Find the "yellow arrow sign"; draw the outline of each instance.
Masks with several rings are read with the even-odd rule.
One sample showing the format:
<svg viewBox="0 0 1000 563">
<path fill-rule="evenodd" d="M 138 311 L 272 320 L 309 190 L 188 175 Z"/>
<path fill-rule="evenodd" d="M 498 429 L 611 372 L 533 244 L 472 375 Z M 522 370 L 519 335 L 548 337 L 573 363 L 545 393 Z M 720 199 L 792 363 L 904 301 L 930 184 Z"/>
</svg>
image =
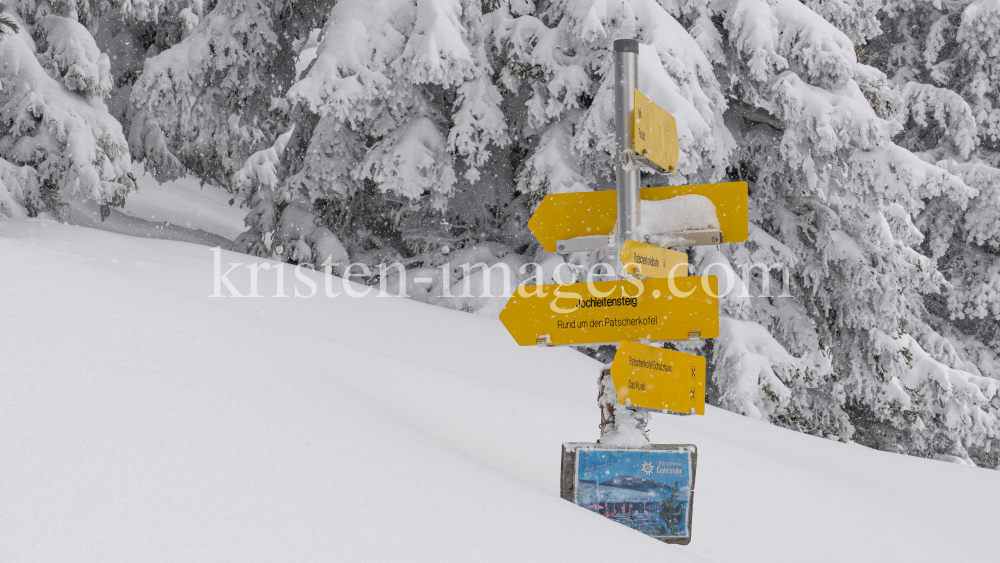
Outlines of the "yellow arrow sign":
<svg viewBox="0 0 1000 563">
<path fill-rule="evenodd" d="M 549 344 L 554 345 L 613 343 L 625 340 L 642 340 L 659 341 L 717 337 L 719 332 L 718 279 L 714 276 L 622 280 L 568 284 L 554 284 L 539 286 L 520 286 L 500 314 L 500 319 L 519 345 Z"/>
<path fill-rule="evenodd" d="M 626 240 L 620 251 L 620 258 L 627 272 L 634 275 L 656 278 L 672 276 L 688 276 L 688 258 L 686 253 L 672 250 L 653 245 L 630 240 Z"/>
<path fill-rule="evenodd" d="M 633 406 L 684 413 L 704 414 L 705 398 L 706 361 L 705 357 L 629 342 L 621 342 L 611 366 L 611 373 L 619 403 Z"/>
<path fill-rule="evenodd" d="M 617 215 L 616 194 L 614 190 L 585 192 L 547 195 L 539 205 L 527 225 L 547 252 L 557 252 L 557 241 L 591 235 L 610 235 L 614 229 Z M 743 242 L 748 238 L 747 182 L 729 182 L 723 183 L 643 188 L 640 192 L 641 199 L 649 201 L 662 200 L 681 195 L 694 194 L 705 196 L 715 205 L 724 242 Z"/>
<path fill-rule="evenodd" d="M 658 106 L 636 88 L 634 94 L 634 112 L 633 127 L 634 151 L 668 172 L 674 172 L 677 166 L 679 154 L 678 138 L 675 118 L 669 113 Z"/>
</svg>

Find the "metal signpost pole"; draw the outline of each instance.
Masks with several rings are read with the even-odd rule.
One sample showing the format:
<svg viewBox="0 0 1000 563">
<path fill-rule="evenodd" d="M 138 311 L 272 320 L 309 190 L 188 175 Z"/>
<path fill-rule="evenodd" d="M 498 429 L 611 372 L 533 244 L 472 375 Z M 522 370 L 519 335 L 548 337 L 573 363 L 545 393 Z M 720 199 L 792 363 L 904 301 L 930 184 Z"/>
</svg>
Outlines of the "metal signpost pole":
<svg viewBox="0 0 1000 563">
<path fill-rule="evenodd" d="M 634 92 L 637 87 L 639 41 L 633 39 L 614 40 L 615 103 L 616 148 L 618 156 L 615 166 L 616 180 L 618 232 L 617 247 L 621 247 L 625 240 L 633 238 L 640 223 L 639 204 L 640 195 L 639 188 L 640 175 L 638 166 L 632 158 L 634 129 L 633 124 Z"/>
<path fill-rule="evenodd" d="M 638 85 L 638 61 L 639 41 L 634 39 L 618 39 L 613 42 L 615 82 L 615 117 L 617 158 L 615 164 L 617 208 L 617 232 L 616 247 L 620 250 L 625 241 L 636 237 L 636 229 L 640 223 L 639 167 L 632 157 L 633 149 L 635 91 Z M 599 392 L 598 401 L 601 412 L 601 439 L 611 432 L 615 432 L 617 423 L 626 421 L 616 421 L 615 411 L 621 409 L 618 403 L 610 370 L 603 369 L 599 378 Z M 647 417 L 645 413 L 634 413 L 634 423 L 644 432 Z"/>
</svg>

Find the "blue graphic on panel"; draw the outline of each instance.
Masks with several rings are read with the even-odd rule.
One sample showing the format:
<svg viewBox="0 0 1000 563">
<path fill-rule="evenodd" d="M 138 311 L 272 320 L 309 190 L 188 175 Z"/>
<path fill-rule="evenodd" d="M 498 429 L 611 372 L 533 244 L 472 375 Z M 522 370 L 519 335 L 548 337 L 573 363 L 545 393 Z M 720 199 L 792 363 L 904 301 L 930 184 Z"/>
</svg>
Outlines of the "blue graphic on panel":
<svg viewBox="0 0 1000 563">
<path fill-rule="evenodd" d="M 646 534 L 657 537 L 685 537 L 691 535 L 687 528 L 691 494 L 690 452 L 582 449 L 577 451 L 577 476 L 576 499 L 578 505 Z"/>
</svg>

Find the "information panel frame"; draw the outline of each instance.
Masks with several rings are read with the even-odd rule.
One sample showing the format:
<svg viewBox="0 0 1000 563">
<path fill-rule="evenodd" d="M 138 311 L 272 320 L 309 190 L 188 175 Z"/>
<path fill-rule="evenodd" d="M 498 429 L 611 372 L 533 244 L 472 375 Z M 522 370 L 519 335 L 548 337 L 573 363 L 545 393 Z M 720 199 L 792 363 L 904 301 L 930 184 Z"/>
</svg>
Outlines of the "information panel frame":
<svg viewBox="0 0 1000 563">
<path fill-rule="evenodd" d="M 692 444 L 653 444 L 644 448 L 621 448 L 607 447 L 597 443 L 571 443 L 562 444 L 561 485 L 561 498 L 666 543 L 686 545 L 691 541 L 697 457 L 697 447 Z M 609 479 L 606 484 L 601 485 L 587 478 L 600 472 Z M 663 510 L 669 511 L 670 516 L 665 519 L 660 517 Z M 602 501 L 602 485 L 607 498 Z M 602 460 L 606 465 L 597 465 Z"/>
</svg>

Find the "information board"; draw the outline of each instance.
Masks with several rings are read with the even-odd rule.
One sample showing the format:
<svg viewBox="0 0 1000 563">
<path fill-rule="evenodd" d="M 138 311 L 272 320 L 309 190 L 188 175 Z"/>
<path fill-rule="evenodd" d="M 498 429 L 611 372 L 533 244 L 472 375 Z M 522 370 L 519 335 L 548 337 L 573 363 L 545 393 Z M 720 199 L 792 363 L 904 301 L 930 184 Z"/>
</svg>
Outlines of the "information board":
<svg viewBox="0 0 1000 563">
<path fill-rule="evenodd" d="M 562 497 L 603 517 L 665 542 L 683 544 L 690 543 L 697 451 L 695 445 L 653 445 L 639 449 L 608 448 L 592 443 L 564 443 L 562 466 Z"/>
</svg>

